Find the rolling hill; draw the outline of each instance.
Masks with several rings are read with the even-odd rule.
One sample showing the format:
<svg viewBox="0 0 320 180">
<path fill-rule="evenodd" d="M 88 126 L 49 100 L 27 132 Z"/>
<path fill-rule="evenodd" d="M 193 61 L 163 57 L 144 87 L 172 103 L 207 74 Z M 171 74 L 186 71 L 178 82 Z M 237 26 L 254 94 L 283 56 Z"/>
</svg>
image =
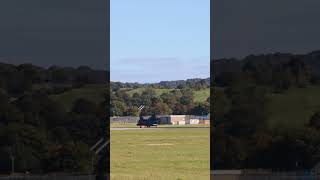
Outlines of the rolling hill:
<svg viewBox="0 0 320 180">
<path fill-rule="evenodd" d="M 104 99 L 104 95 L 107 91 L 108 92 L 108 85 L 98 84 L 96 85 L 88 85 L 81 88 L 73 89 L 69 91 L 67 91 L 61 94 L 55 95 L 51 95 L 50 97 L 58 102 L 63 106 L 68 109 L 70 109 L 71 108 L 74 101 L 79 98 L 83 98 L 98 103 L 103 101 Z"/>
<path fill-rule="evenodd" d="M 312 86 L 305 88 L 292 88 L 287 92 L 283 94 L 272 94 L 270 97 L 270 101 L 268 105 L 269 119 L 269 127 L 273 129 L 279 129 L 277 130 L 286 129 L 294 129 L 303 127 L 309 120 L 315 111 L 320 111 L 320 86 Z"/>
<path fill-rule="evenodd" d="M 108 90 L 108 89 L 107 85 L 98 84 L 96 85 L 88 85 L 81 88 L 73 89 L 57 95 L 51 95 L 51 98 L 58 101 L 60 104 L 69 109 L 70 109 L 73 103 L 76 99 L 81 98 L 87 99 L 94 102 L 102 102 L 104 97 L 104 95 Z M 207 99 L 210 95 L 210 90 L 211 89 L 207 88 L 202 90 L 196 91 L 194 91 L 194 101 L 197 102 L 203 102 L 207 100 Z M 127 90 L 127 93 L 131 96 L 135 93 L 142 93 L 145 88 L 123 88 L 123 90 Z M 157 96 L 160 96 L 162 93 L 169 92 L 174 89 L 164 89 L 154 88 L 155 91 Z"/>
<path fill-rule="evenodd" d="M 213 63 L 211 63 L 213 71 L 211 71 L 212 75 L 217 76 L 221 75 L 221 73 L 226 72 L 240 72 L 243 65 L 247 62 L 253 62 L 257 64 L 265 63 L 276 64 L 287 62 L 292 58 L 298 58 L 303 60 L 309 67 L 311 71 L 315 76 L 320 77 L 320 49 L 319 51 L 315 51 L 305 54 L 301 54 L 279 53 L 251 55 L 248 56 L 242 59 L 237 59 L 233 58 L 227 59 L 217 59 L 213 60 Z"/>
<path fill-rule="evenodd" d="M 208 88 L 201 90 L 193 91 L 194 99 L 195 102 L 202 102 L 206 101 L 209 96 L 210 98 L 210 88 Z M 124 88 L 125 91 L 127 89 L 127 93 L 131 96 L 135 93 L 141 94 L 146 88 L 135 88 L 131 89 Z M 164 93 L 169 92 L 175 89 L 164 88 L 166 89 L 160 88 L 154 88 L 155 91 L 157 96 L 159 96 Z"/>
</svg>

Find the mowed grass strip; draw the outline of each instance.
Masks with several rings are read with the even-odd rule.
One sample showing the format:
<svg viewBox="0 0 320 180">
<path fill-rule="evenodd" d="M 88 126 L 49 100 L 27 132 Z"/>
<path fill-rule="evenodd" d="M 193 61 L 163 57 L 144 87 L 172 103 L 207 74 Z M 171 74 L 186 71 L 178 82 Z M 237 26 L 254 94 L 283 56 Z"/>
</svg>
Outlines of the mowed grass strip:
<svg viewBox="0 0 320 180">
<path fill-rule="evenodd" d="M 210 125 L 206 124 L 192 124 L 180 125 L 176 125 L 164 124 L 162 125 L 158 125 L 158 128 L 185 128 L 187 127 L 191 128 L 200 127 L 210 127 Z M 112 122 L 110 127 L 113 128 L 138 128 L 140 127 L 135 124 L 137 123 L 128 123 L 116 122 Z M 157 128 L 154 126 L 150 127 L 153 128 Z"/>
<path fill-rule="evenodd" d="M 209 144 L 210 128 L 149 128 L 151 129 L 138 130 L 111 131 L 111 179 L 115 180 L 193 180 L 195 179 L 200 180 L 204 179 L 205 180 L 209 179 L 210 153 L 210 146 Z"/>
</svg>

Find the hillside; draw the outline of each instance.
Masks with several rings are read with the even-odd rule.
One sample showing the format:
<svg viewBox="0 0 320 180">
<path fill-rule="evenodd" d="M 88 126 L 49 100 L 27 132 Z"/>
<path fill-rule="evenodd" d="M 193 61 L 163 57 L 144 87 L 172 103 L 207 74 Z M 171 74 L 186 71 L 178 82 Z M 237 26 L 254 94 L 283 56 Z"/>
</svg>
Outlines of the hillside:
<svg viewBox="0 0 320 180">
<path fill-rule="evenodd" d="M 108 88 L 107 85 L 99 84 L 95 84 L 97 85 L 87 85 L 83 87 L 70 90 L 60 94 L 55 95 L 51 95 L 50 97 L 60 103 L 65 108 L 70 110 L 74 101 L 80 98 L 86 99 L 98 103 L 103 101 L 105 93 L 106 93 Z M 210 90 L 211 89 L 207 88 L 202 90 L 193 91 L 194 101 L 197 102 L 205 102 L 210 95 Z M 124 88 L 121 90 L 126 90 L 127 94 L 131 96 L 135 93 L 141 94 L 146 88 Z M 174 89 L 166 89 L 154 88 L 155 92 L 158 97 L 162 94 L 167 92 L 167 93 L 173 90 Z"/>
<path fill-rule="evenodd" d="M 254 55 L 250 55 L 242 59 L 237 59 L 233 58 L 227 59 L 219 59 L 213 60 L 212 67 L 213 71 L 210 72 L 215 76 L 219 76 L 223 72 L 240 72 L 244 64 L 250 61 L 256 64 L 268 63 L 273 64 L 278 64 L 282 63 L 287 62 L 292 58 L 298 58 L 303 60 L 309 67 L 311 71 L 315 76 L 319 77 L 320 75 L 320 51 L 315 51 L 305 54 L 299 54 L 280 53 L 264 54 Z"/>
<path fill-rule="evenodd" d="M 201 90 L 195 90 L 193 91 L 194 101 L 197 102 L 205 102 L 210 95 L 210 89 L 208 88 Z M 141 94 L 146 88 L 138 88 L 134 89 L 123 88 L 123 90 L 127 90 L 127 93 L 131 96 L 135 93 Z M 166 89 L 154 88 L 155 91 L 157 96 L 160 96 L 161 94 L 170 92 L 171 91 L 175 89 Z"/>
<path fill-rule="evenodd" d="M 276 65 L 286 64 L 293 59 L 301 60 L 302 63 L 306 65 L 306 69 L 312 85 L 307 86 L 306 88 L 290 87 L 289 90 L 285 90 L 281 93 L 273 93 L 268 95 L 269 99 L 267 107 L 268 115 L 268 124 L 271 129 L 290 129 L 301 128 L 307 123 L 314 112 L 320 110 L 320 97 L 319 93 L 320 87 L 319 83 L 320 71 L 320 51 L 314 51 L 309 53 L 297 55 L 298 54 L 281 53 L 250 55 L 242 59 L 224 59 L 214 60 L 212 64 L 214 69 L 214 74 L 216 78 L 217 85 L 222 88 L 223 84 L 219 84 L 223 73 L 230 73 L 228 74 L 236 73 L 243 73 L 244 65 L 248 64 L 252 67 L 257 67 L 257 68 L 265 66 L 269 67 L 269 70 L 273 67 L 277 67 Z M 287 75 L 281 74 L 272 80 L 275 81 L 284 77 Z M 271 89 L 275 85 L 271 83 L 263 85 L 270 87 Z M 274 71 L 269 74 L 269 77 L 273 76 L 278 72 Z M 255 74 L 254 78 L 258 78 L 259 74 Z M 265 70 L 263 75 L 270 72 Z M 273 66 L 267 66 L 272 64 Z"/>
<path fill-rule="evenodd" d="M 102 102 L 104 99 L 104 95 L 108 92 L 108 88 L 107 85 L 99 84 L 96 85 L 87 85 L 81 88 L 78 88 L 67 91 L 61 94 L 55 95 L 51 95 L 50 97 L 58 102 L 67 109 L 71 110 L 70 109 L 75 101 L 76 100 L 80 98 L 89 100 L 90 101 L 98 103 Z"/>
<path fill-rule="evenodd" d="M 194 91 L 194 101 L 197 102 L 202 102 L 207 101 L 207 100 L 210 96 L 210 88 L 209 88 L 202 90 Z"/>
<path fill-rule="evenodd" d="M 104 96 L 108 89 L 107 85 L 101 84 L 92 84 L 79 88 L 75 88 L 59 94 L 51 95 L 50 97 L 60 103 L 65 108 L 70 110 L 74 101 L 77 99 L 81 98 L 89 100 L 97 103 L 102 102 Z M 210 95 L 210 91 L 209 87 L 201 90 L 193 90 L 194 101 L 197 102 L 205 102 Z M 121 88 L 121 90 L 124 90 L 130 96 L 131 96 L 135 93 L 141 94 L 146 88 L 147 87 L 140 87 L 136 88 Z M 152 88 L 157 93 L 155 94 L 159 97 L 162 93 L 168 93 L 173 90 L 175 89 L 173 88 Z M 35 87 L 38 88 L 40 87 Z"/>
<path fill-rule="evenodd" d="M 269 126 L 273 129 L 285 129 L 289 128 L 290 129 L 301 128 L 307 123 L 314 112 L 320 110 L 320 85 L 316 86 L 312 86 L 305 88 L 296 88 L 290 89 L 287 93 L 283 94 L 274 94 L 270 96 L 270 101 L 268 105 L 269 117 Z"/>
<path fill-rule="evenodd" d="M 135 93 L 141 94 L 146 88 L 122 88 L 122 90 L 127 90 L 125 91 L 129 94 L 128 95 L 132 96 Z M 174 89 L 163 88 L 165 89 L 160 88 L 162 89 L 158 88 L 153 88 L 155 91 L 157 96 L 160 96 L 161 94 L 170 92 L 172 90 Z"/>
<path fill-rule="evenodd" d="M 320 119 L 320 51 L 313 51 L 315 52 L 300 55 L 279 53 L 256 55 L 250 55 L 242 59 L 227 59 L 215 60 L 211 65 L 214 70 L 211 75 L 214 79 L 215 83 L 219 88 L 216 92 L 214 101 L 215 117 L 216 117 L 213 130 L 211 136 L 211 152 L 213 156 L 220 157 L 214 159 L 212 163 L 216 165 L 217 169 L 231 169 L 235 167 L 242 169 L 277 169 L 287 171 L 310 169 L 319 163 Z M 233 156 L 238 153 L 241 156 Z M 223 87 L 224 91 L 220 92 Z M 234 157 L 231 161 L 230 157 Z M 227 149 L 231 151 L 224 151 Z"/>
<path fill-rule="evenodd" d="M 0 173 L 3 174 L 10 172 L 11 166 L 9 156 L 15 155 L 15 171 L 20 172 L 24 172 L 28 171 L 32 174 L 39 173 L 62 172 L 69 172 L 86 173 L 91 167 L 91 163 L 92 156 L 89 147 L 102 137 L 106 136 L 109 129 L 106 125 L 104 117 L 106 117 L 109 104 L 105 102 L 104 94 L 110 90 L 107 85 L 108 79 L 108 71 L 95 70 L 84 66 L 73 68 L 52 66 L 48 68 L 40 67 L 29 64 L 24 64 L 16 65 L 0 63 L 0 124 L 1 130 L 0 137 L 1 141 L 0 150 L 0 156 L 1 162 Z M 98 160 L 105 164 L 107 159 Z M 66 167 L 65 162 L 71 163 Z M 97 170 L 97 164 L 93 166 Z M 13 134 L 15 138 L 11 138 Z M 67 152 L 68 156 L 64 156 Z"/>
</svg>

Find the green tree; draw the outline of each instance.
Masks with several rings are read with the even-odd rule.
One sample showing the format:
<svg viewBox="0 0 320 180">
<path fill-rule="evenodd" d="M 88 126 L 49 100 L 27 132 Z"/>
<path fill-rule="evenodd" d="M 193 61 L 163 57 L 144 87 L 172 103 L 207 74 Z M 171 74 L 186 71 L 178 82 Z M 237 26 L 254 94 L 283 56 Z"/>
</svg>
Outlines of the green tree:
<svg viewBox="0 0 320 180">
<path fill-rule="evenodd" d="M 113 116 L 122 116 L 127 110 L 127 108 L 124 102 L 120 101 L 112 101 L 111 108 L 111 112 Z"/>
<path fill-rule="evenodd" d="M 157 114 L 168 115 L 172 114 L 172 111 L 168 105 L 164 103 L 160 102 L 156 104 L 155 105 L 152 109 L 153 112 Z"/>
<path fill-rule="evenodd" d="M 266 106 L 267 99 L 266 94 L 267 90 L 263 88 L 259 87 L 251 86 L 253 87 L 248 87 L 237 89 L 229 89 L 229 95 L 231 98 L 231 106 L 230 110 L 226 115 L 227 122 L 230 126 L 229 132 L 233 135 L 242 136 L 250 136 L 257 132 L 260 128 L 264 126 L 268 117 Z"/>
<path fill-rule="evenodd" d="M 97 105 L 93 102 L 86 99 L 81 98 L 77 99 L 73 104 L 72 111 L 73 112 L 81 114 L 95 114 L 97 111 Z"/>
<path fill-rule="evenodd" d="M 190 89 L 184 89 L 180 91 L 182 92 L 181 93 L 182 95 L 180 99 L 180 103 L 183 105 L 189 105 L 193 103 L 193 91 Z"/>
<path fill-rule="evenodd" d="M 316 129 L 320 129 L 320 112 L 317 112 L 313 114 L 309 121 L 309 122 L 308 126 Z"/>
<path fill-rule="evenodd" d="M 191 114 L 196 115 L 207 115 L 210 111 L 210 107 L 209 103 L 205 102 L 203 103 L 199 103 L 194 106 L 191 110 Z"/>
</svg>

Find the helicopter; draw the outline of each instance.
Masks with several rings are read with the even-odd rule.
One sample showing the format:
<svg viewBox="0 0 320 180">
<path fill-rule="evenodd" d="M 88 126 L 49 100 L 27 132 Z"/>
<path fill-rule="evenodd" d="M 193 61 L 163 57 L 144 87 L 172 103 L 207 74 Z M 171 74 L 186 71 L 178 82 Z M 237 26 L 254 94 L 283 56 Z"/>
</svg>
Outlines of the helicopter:
<svg viewBox="0 0 320 180">
<path fill-rule="evenodd" d="M 137 124 L 138 127 L 139 125 L 141 129 L 143 125 L 145 127 L 149 127 L 153 126 L 157 127 L 158 123 L 158 118 L 156 118 L 156 114 L 154 112 L 151 117 L 147 119 L 144 119 L 144 118 L 141 114 L 140 112 L 140 118 Z M 144 107 L 143 105 L 139 107 L 139 111 L 141 112 L 141 111 Z"/>
<path fill-rule="evenodd" d="M 139 125 L 141 129 L 142 126 L 148 127 L 155 126 L 157 128 L 158 123 L 158 119 L 156 117 L 155 112 L 150 118 L 146 119 L 143 118 L 143 116 L 140 116 L 140 118 L 137 124 L 138 127 Z"/>
</svg>

